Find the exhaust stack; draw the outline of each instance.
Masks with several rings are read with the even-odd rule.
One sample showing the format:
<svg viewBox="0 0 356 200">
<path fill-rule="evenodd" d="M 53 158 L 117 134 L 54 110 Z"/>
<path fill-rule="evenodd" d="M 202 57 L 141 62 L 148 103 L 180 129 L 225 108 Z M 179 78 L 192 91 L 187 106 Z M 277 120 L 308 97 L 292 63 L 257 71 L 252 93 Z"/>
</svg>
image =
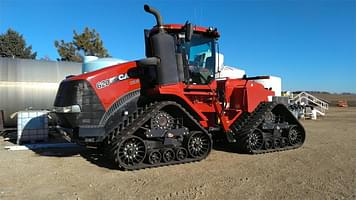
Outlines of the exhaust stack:
<svg viewBox="0 0 356 200">
<path fill-rule="evenodd" d="M 146 4 L 145 6 L 144 4 L 144 10 L 149 13 L 150 13 L 155 16 L 157 24 L 158 27 L 160 32 L 164 32 L 163 31 L 162 23 L 163 24 L 162 18 L 159 12 L 155 9 Z"/>
</svg>

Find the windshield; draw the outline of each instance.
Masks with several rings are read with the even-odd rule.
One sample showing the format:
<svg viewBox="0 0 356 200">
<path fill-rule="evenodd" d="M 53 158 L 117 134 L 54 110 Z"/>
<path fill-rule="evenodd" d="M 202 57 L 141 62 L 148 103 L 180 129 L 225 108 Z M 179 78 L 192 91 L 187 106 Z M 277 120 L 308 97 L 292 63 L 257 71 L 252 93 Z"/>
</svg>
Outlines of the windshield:
<svg viewBox="0 0 356 200">
<path fill-rule="evenodd" d="M 191 78 L 190 82 L 197 84 L 207 84 L 211 82 L 214 78 L 215 70 L 215 45 L 214 39 L 205 37 L 201 35 L 194 34 L 190 42 L 185 42 L 183 46 L 182 52 L 186 60 L 186 62 L 189 66 L 190 78 Z"/>
</svg>

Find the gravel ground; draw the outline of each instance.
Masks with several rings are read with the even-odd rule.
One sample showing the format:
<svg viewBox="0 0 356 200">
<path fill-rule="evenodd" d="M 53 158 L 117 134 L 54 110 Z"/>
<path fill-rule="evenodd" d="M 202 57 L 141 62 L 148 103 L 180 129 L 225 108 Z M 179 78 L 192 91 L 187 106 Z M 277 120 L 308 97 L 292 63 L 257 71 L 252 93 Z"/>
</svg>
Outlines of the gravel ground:
<svg viewBox="0 0 356 200">
<path fill-rule="evenodd" d="M 331 108 L 328 114 L 324 119 L 315 121 L 302 121 L 307 131 L 307 136 L 304 146 L 296 150 L 260 155 L 248 155 L 233 153 L 227 151 L 215 150 L 203 161 L 194 163 L 128 172 L 116 170 L 92 149 L 50 150 L 40 152 L 26 151 L 6 151 L 3 147 L 10 144 L 0 139 L 0 199 L 152 199 L 156 200 L 169 199 L 356 199 L 356 108 Z"/>
</svg>

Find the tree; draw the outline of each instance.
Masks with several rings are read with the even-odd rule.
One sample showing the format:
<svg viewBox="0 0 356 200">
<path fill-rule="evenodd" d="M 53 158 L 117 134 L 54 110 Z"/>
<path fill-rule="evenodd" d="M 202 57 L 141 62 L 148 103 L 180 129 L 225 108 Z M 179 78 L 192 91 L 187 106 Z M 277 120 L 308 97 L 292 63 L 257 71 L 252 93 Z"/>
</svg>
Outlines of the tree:
<svg viewBox="0 0 356 200">
<path fill-rule="evenodd" d="M 0 56 L 3 57 L 23 58 L 30 59 L 35 59 L 37 55 L 37 53 L 36 52 L 32 52 L 32 46 L 30 45 L 26 47 L 26 42 L 22 35 L 21 35 L 17 32 L 11 29 L 8 29 L 6 33 L 0 35 Z"/>
<path fill-rule="evenodd" d="M 56 40 L 54 44 L 61 58 L 59 60 L 63 61 L 67 61 L 82 62 L 82 55 L 86 56 L 109 57 L 108 51 L 104 47 L 103 42 L 100 37 L 99 33 L 97 33 L 95 29 L 90 30 L 87 26 L 83 33 L 79 34 L 74 30 L 73 32 L 74 34 L 72 42 L 64 42 L 63 40 L 57 41 Z"/>
</svg>

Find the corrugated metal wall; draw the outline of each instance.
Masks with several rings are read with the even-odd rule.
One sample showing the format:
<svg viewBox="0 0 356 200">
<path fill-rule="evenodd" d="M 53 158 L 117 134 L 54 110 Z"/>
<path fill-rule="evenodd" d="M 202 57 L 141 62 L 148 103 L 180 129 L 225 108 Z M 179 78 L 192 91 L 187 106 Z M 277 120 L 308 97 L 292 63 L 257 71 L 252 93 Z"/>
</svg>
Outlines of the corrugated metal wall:
<svg viewBox="0 0 356 200">
<path fill-rule="evenodd" d="M 55 96 L 60 82 L 68 75 L 77 75 L 81 73 L 82 63 L 45 61 L 22 59 L 0 58 L 0 110 L 4 110 L 5 120 L 5 126 L 12 126 L 16 124 L 16 119 L 10 119 L 10 115 L 15 112 L 29 108 L 36 109 L 52 109 Z"/>
</svg>

